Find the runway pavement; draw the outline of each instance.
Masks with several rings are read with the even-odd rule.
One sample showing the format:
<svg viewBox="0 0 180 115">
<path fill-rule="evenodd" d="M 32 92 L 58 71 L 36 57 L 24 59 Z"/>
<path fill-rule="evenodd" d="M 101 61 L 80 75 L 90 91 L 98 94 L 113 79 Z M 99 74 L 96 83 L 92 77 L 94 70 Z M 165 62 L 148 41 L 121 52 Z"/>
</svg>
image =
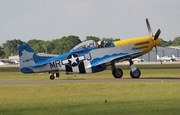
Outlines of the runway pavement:
<svg viewBox="0 0 180 115">
<path fill-rule="evenodd" d="M 150 79 L 152 78 L 147 78 L 131 79 L 133 78 L 125 79 L 126 78 L 118 79 L 111 78 L 107 79 L 78 79 L 64 80 L 60 79 L 50 80 L 0 80 L 0 85 L 6 85 L 13 84 L 11 85 L 15 84 L 13 85 L 18 84 L 41 84 L 56 83 L 64 84 L 67 83 L 65 84 L 70 83 L 87 83 L 85 82 L 90 83 L 101 83 L 105 82 L 103 83 L 112 82 L 120 82 L 118 83 L 125 82 L 162 82 L 163 79 L 165 84 L 165 82 L 180 82 L 180 78 L 166 78 L 164 79 L 160 78 L 156 78 Z"/>
</svg>

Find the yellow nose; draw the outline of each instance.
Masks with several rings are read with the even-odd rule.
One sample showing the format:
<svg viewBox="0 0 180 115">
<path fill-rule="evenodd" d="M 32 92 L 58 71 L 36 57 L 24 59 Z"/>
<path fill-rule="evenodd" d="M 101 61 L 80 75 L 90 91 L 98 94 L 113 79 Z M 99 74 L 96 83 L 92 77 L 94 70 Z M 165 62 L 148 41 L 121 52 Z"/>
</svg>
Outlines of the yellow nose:
<svg viewBox="0 0 180 115">
<path fill-rule="evenodd" d="M 154 40 L 154 46 L 158 45 L 161 41 L 160 38 L 156 38 L 158 39 Z"/>
</svg>

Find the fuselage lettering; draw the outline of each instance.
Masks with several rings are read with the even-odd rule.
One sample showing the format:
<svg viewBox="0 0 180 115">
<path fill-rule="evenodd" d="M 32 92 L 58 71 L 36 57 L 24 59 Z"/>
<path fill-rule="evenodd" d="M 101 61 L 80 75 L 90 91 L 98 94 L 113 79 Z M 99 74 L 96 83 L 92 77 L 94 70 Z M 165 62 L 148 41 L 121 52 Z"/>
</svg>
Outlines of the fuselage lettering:
<svg viewBox="0 0 180 115">
<path fill-rule="evenodd" d="M 50 62 L 50 66 L 51 70 L 53 68 L 61 67 L 60 60 L 54 60 L 56 61 Z"/>
</svg>

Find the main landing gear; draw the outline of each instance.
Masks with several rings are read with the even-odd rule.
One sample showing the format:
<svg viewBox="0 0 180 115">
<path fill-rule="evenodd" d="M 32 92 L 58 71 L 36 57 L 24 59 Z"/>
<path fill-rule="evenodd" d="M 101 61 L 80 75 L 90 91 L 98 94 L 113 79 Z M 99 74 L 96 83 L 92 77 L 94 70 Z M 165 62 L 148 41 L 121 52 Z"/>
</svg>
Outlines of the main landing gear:
<svg viewBox="0 0 180 115">
<path fill-rule="evenodd" d="M 59 78 L 59 73 L 50 73 L 50 79 L 53 80 L 56 78 Z"/>
<path fill-rule="evenodd" d="M 131 59 L 129 59 L 131 71 L 130 69 L 130 76 L 133 78 L 139 78 L 141 74 L 140 70 L 135 66 Z M 112 74 L 114 77 L 115 78 L 121 78 L 123 76 L 123 72 L 122 69 L 118 68 L 116 68 L 114 62 L 111 66 L 112 70 Z"/>
<path fill-rule="evenodd" d="M 141 74 L 140 70 L 135 66 L 131 59 L 129 59 L 130 65 L 131 71 L 130 69 L 130 74 L 132 78 L 139 78 Z"/>
<path fill-rule="evenodd" d="M 112 73 L 115 79 L 116 78 L 121 78 L 123 76 L 123 72 L 120 68 L 116 68 L 114 63 L 113 65 L 112 63 L 111 67 L 112 69 Z"/>
</svg>

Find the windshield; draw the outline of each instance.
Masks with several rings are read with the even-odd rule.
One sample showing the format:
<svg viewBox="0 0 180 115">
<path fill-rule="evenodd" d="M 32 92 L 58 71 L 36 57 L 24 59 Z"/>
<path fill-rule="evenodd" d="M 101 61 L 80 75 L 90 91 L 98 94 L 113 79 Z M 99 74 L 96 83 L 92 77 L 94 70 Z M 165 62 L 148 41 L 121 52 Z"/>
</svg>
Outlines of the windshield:
<svg viewBox="0 0 180 115">
<path fill-rule="evenodd" d="M 87 41 L 81 42 L 81 43 L 77 45 L 73 48 L 71 49 L 74 50 L 85 48 L 92 47 L 96 47 L 96 44 L 94 40 L 89 40 Z"/>
</svg>

